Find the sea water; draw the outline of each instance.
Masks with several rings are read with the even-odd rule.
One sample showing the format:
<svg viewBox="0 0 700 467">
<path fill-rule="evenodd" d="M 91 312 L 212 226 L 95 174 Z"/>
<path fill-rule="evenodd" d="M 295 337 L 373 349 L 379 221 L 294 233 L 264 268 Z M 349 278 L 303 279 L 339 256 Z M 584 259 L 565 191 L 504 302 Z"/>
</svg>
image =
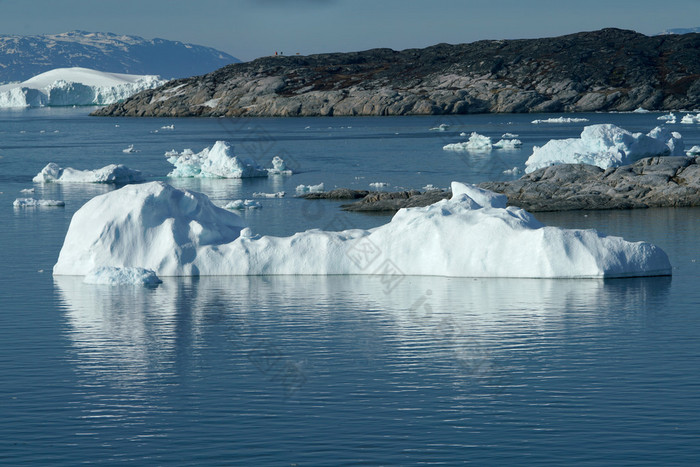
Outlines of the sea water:
<svg viewBox="0 0 700 467">
<path fill-rule="evenodd" d="M 156 288 L 83 284 L 81 278 L 51 276 L 71 215 L 90 198 L 115 188 L 104 185 L 33 184 L 30 179 L 49 162 L 86 170 L 117 162 L 142 171 L 148 180 L 164 180 L 171 167 L 163 156 L 167 150 L 202 149 L 219 140 L 229 140 L 237 154 L 251 157 L 266 167 L 277 154 L 298 172 L 291 176 L 244 180 L 168 179 L 171 184 L 204 192 L 220 205 L 234 199 L 251 199 L 254 192 L 287 192 L 282 199 L 258 199 L 263 208 L 242 212 L 256 234 L 285 235 L 311 228 L 367 228 L 388 222 L 389 216 L 342 212 L 337 201 L 307 201 L 293 196 L 299 184 L 368 189 L 371 182 L 386 182 L 387 190 L 447 187 L 452 180 L 471 182 L 515 179 L 505 170 L 523 166 L 533 147 L 553 138 L 577 137 L 585 124 L 613 123 L 632 131 L 650 131 L 660 114 L 588 114 L 589 123 L 533 125 L 530 120 L 558 115 L 484 115 L 449 117 L 244 119 L 140 119 L 88 117 L 88 109 L 50 109 L 0 112 L 0 464 L 75 465 L 79 463 L 297 465 L 457 463 L 494 464 L 694 464 L 700 456 L 700 291 L 699 208 L 536 214 L 550 225 L 586 228 L 658 244 L 670 255 L 674 277 L 607 280 L 532 280 L 419 277 L 227 277 L 167 278 Z M 518 134 L 524 146 L 518 150 L 462 153 L 443 151 L 442 145 L 466 140 L 472 130 L 499 140 L 505 132 Z M 29 196 L 66 201 L 65 208 L 12 208 L 14 199 Z M 700 125 L 678 125 L 688 147 L 700 143 Z M 131 143 L 138 152 L 122 153 Z M 448 123 L 446 131 L 429 130 Z M 34 187 L 32 196 L 19 192 Z"/>
</svg>

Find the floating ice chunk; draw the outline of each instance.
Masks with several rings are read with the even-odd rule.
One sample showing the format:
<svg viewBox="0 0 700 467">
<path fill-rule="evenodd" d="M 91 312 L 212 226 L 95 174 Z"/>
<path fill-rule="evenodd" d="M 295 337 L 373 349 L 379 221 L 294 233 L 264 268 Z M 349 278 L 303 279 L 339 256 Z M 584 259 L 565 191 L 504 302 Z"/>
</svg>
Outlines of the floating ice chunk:
<svg viewBox="0 0 700 467">
<path fill-rule="evenodd" d="M 324 190 L 324 183 L 319 183 L 321 184 L 313 185 L 298 185 L 296 188 L 296 192 L 297 194 L 301 194 L 319 192 L 323 192 Z"/>
<path fill-rule="evenodd" d="M 657 120 L 671 122 L 671 121 L 675 123 L 676 119 L 676 115 L 672 112 L 671 112 L 668 114 L 662 115 L 658 117 L 657 116 Z"/>
<path fill-rule="evenodd" d="M 578 123 L 587 122 L 590 120 L 586 118 L 566 117 L 557 117 L 556 118 L 540 119 L 534 120 L 530 123 L 536 124 L 549 123 L 561 124 L 559 123 Z"/>
<path fill-rule="evenodd" d="M 635 113 L 649 113 L 650 111 L 641 107 L 639 107 L 632 112 Z"/>
<path fill-rule="evenodd" d="M 509 132 L 502 134 L 501 138 L 506 139 L 511 139 L 518 138 L 519 136 L 518 134 L 508 133 Z"/>
<path fill-rule="evenodd" d="M 492 148 L 491 138 L 474 132 L 472 132 L 467 142 L 454 143 L 443 146 L 443 150 L 460 151 L 490 151 Z"/>
<path fill-rule="evenodd" d="M 116 267 L 105 266 L 96 268 L 85 276 L 83 282 L 88 284 L 115 285 L 133 285 L 154 286 L 163 282 L 158 277 L 154 271 L 147 269 L 136 267 L 126 267 L 122 268 Z"/>
<path fill-rule="evenodd" d="M 57 275 L 85 275 L 100 267 L 138 267 L 152 270 L 159 276 L 199 275 L 348 274 L 385 274 L 387 282 L 408 275 L 429 275 L 471 277 L 575 277 L 586 278 L 667 275 L 672 271 L 667 255 L 658 247 L 644 242 L 628 242 L 618 237 L 609 237 L 592 230 L 571 230 L 545 226 L 524 210 L 505 206 L 505 196 L 460 183 L 452 183 L 453 198 L 426 207 L 401 209 L 388 224 L 369 230 L 356 229 L 334 232 L 314 229 L 288 237 L 254 236 L 246 232 L 242 217 L 213 205 L 205 195 L 174 188 L 160 181 L 123 187 L 91 199 L 73 215 L 53 273 Z"/>
<path fill-rule="evenodd" d="M 700 156 L 700 146 L 696 145 L 695 145 L 686 152 L 687 156 L 692 157 Z"/>
<path fill-rule="evenodd" d="M 93 170 L 79 170 L 71 168 L 63 168 L 54 163 L 49 163 L 33 178 L 33 182 L 40 183 L 58 182 L 63 183 L 113 183 L 117 184 L 141 182 L 143 179 L 141 172 L 137 170 L 133 170 L 123 165 L 111 164 L 102 168 Z"/>
<path fill-rule="evenodd" d="M 369 183 L 369 186 L 377 190 L 379 190 L 381 189 L 389 186 L 389 183 L 385 182 L 371 182 L 373 183 Z"/>
<path fill-rule="evenodd" d="M 431 131 L 447 131 L 450 127 L 450 125 L 443 123 L 435 127 L 428 129 Z"/>
<path fill-rule="evenodd" d="M 174 124 L 169 124 L 171 125 L 166 125 L 161 127 L 161 129 L 166 130 L 174 130 Z"/>
<path fill-rule="evenodd" d="M 429 184 L 423 187 L 424 192 L 425 191 L 435 191 L 440 189 L 440 188 L 433 185 L 433 184 Z"/>
<path fill-rule="evenodd" d="M 225 205 L 224 208 L 230 210 L 258 209 L 262 207 L 261 204 L 256 201 L 252 200 L 233 200 Z"/>
<path fill-rule="evenodd" d="M 285 197 L 286 193 L 287 192 L 281 191 L 280 192 L 272 193 L 256 192 L 252 194 L 253 197 L 260 198 L 281 198 Z"/>
<path fill-rule="evenodd" d="M 681 124 L 696 124 L 700 123 L 700 113 L 699 113 L 695 115 L 691 114 L 687 114 L 683 116 L 681 120 Z"/>
<path fill-rule="evenodd" d="M 504 170 L 502 173 L 504 174 L 511 175 L 519 175 L 517 174 L 521 173 L 521 169 L 517 167 L 512 167 L 514 168 Z"/>
<path fill-rule="evenodd" d="M 93 105 L 107 105 L 125 99 L 138 92 L 156 87 L 166 82 L 157 76 L 120 74 L 103 72 L 85 68 L 74 67 L 56 69 L 45 72 L 21 83 L 13 83 L 0 86 L 0 107 L 27 107 Z"/>
<path fill-rule="evenodd" d="M 134 149 L 134 145 L 132 144 L 126 148 L 121 151 L 124 153 L 134 153 L 139 152 L 138 150 Z"/>
<path fill-rule="evenodd" d="M 166 153 L 167 160 L 176 167 L 168 175 L 168 177 L 179 178 L 188 178 L 192 177 L 203 178 L 243 178 L 264 177 L 268 176 L 268 171 L 257 164 L 251 159 L 238 157 L 232 154 L 232 148 L 227 142 L 218 141 L 210 148 L 206 148 L 197 154 L 186 148 L 181 154 L 173 150 Z"/>
<path fill-rule="evenodd" d="M 272 160 L 273 168 L 266 169 L 269 175 L 293 175 L 293 170 L 289 169 L 283 159 L 276 155 Z"/>
<path fill-rule="evenodd" d="M 35 192 L 35 189 L 33 188 L 29 188 L 25 189 L 21 189 L 20 192 L 24 194 L 31 194 Z"/>
<path fill-rule="evenodd" d="M 13 203 L 13 207 L 61 207 L 65 206 L 65 202 L 58 200 L 39 200 L 31 198 L 17 198 Z"/>
<path fill-rule="evenodd" d="M 522 142 L 518 139 L 502 139 L 492 145 L 494 148 L 503 149 L 507 149 L 509 150 L 516 149 L 522 146 Z"/>
<path fill-rule="evenodd" d="M 580 138 L 572 138 L 560 140 L 551 140 L 541 147 L 535 146 L 532 154 L 526 162 L 526 172 L 529 173 L 540 168 L 556 164 L 573 163 L 578 163 L 595 165 L 604 169 L 632 163 L 640 158 L 659 155 L 667 155 L 676 156 L 683 155 L 684 143 L 680 134 L 661 127 L 656 127 L 646 135 L 639 133 L 633 133 L 611 124 L 587 125 L 583 130 Z"/>
</svg>

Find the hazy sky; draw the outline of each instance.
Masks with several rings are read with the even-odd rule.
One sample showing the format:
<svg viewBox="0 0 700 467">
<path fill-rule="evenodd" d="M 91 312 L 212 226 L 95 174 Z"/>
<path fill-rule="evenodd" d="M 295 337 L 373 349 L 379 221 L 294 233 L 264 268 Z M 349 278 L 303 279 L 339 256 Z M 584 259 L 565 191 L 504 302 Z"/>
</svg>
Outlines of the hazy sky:
<svg viewBox="0 0 700 467">
<path fill-rule="evenodd" d="M 77 0 L 0 0 L 0 33 L 25 35 L 64 32 L 75 29 L 138 35 L 149 39 L 157 37 L 215 47 L 244 60 L 280 52 L 287 54 L 363 50 L 376 47 L 399 49 L 427 46 L 442 42 L 460 43 L 486 39 L 528 38 L 553 36 L 608 27 L 631 29 L 647 34 L 654 34 L 669 28 L 700 26 L 700 0 L 410 0 Z"/>
</svg>

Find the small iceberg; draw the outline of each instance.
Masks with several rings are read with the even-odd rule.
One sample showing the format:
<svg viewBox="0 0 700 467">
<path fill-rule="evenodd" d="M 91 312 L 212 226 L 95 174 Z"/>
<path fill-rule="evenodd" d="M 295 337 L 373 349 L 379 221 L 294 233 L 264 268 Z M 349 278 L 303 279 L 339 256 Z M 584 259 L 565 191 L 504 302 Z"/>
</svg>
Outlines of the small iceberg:
<svg viewBox="0 0 700 467">
<path fill-rule="evenodd" d="M 251 195 L 256 198 L 281 198 L 285 197 L 286 193 L 287 192 L 281 191 L 279 192 L 271 193 L 259 192 L 255 192 Z"/>
<path fill-rule="evenodd" d="M 581 123 L 590 121 L 586 118 L 568 117 L 555 117 L 557 118 L 539 119 L 534 120 L 530 123 L 535 124 L 550 123 L 554 124 L 575 123 Z"/>
<path fill-rule="evenodd" d="M 174 124 L 169 124 L 171 125 L 166 125 L 161 127 L 160 129 L 165 130 L 174 130 Z"/>
<path fill-rule="evenodd" d="M 676 123 L 676 116 L 672 111 L 668 114 L 662 115 L 658 117 L 657 116 L 657 120 L 664 121 L 668 123 Z"/>
<path fill-rule="evenodd" d="M 658 126 L 645 135 L 641 133 L 633 133 L 611 124 L 598 124 L 584 127 L 580 138 L 573 138 L 558 140 L 551 140 L 541 147 L 535 146 L 532 154 L 525 163 L 526 167 L 525 172 L 530 173 L 540 168 L 556 164 L 588 164 L 597 166 L 604 169 L 629 164 L 643 157 L 658 156 L 684 156 L 684 143 L 680 134 Z"/>
<path fill-rule="evenodd" d="M 448 145 L 443 146 L 443 150 L 458 151 L 473 151 L 477 152 L 482 151 L 490 151 L 494 148 L 499 149 L 515 149 L 523 145 L 519 139 L 502 139 L 495 143 L 492 143 L 491 138 L 472 131 L 468 141 L 464 142 L 447 144 Z"/>
<path fill-rule="evenodd" d="M 233 210 L 260 209 L 262 206 L 259 202 L 252 200 L 234 200 L 224 205 L 224 209 Z"/>
<path fill-rule="evenodd" d="M 17 208 L 22 207 L 61 207 L 65 206 L 65 202 L 58 200 L 39 200 L 32 198 L 18 198 L 13 202 L 13 206 Z"/>
<path fill-rule="evenodd" d="M 299 194 L 314 193 L 323 192 L 324 190 L 324 183 L 320 183 L 316 185 L 298 185 L 296 188 L 296 192 L 299 196 Z"/>
<path fill-rule="evenodd" d="M 431 131 L 439 131 L 443 132 L 448 130 L 450 127 L 450 125 L 443 123 L 435 127 L 433 127 L 428 130 Z"/>
<path fill-rule="evenodd" d="M 224 141 L 217 141 L 211 148 L 207 147 L 197 154 L 190 149 L 186 149 L 180 153 L 174 150 L 166 152 L 167 161 L 176 167 L 166 176 L 173 178 L 224 178 L 231 179 L 265 177 L 272 175 L 291 175 L 292 171 L 286 167 L 285 162 L 278 156 L 273 157 L 273 168 L 265 169 L 249 158 L 245 158 L 234 155 L 231 144 Z"/>
<path fill-rule="evenodd" d="M 134 149 L 134 145 L 132 144 L 126 148 L 121 151 L 124 153 L 135 153 L 139 152 L 138 150 Z"/>
<path fill-rule="evenodd" d="M 133 170 L 121 164 L 117 165 L 113 164 L 94 170 L 79 170 L 71 168 L 63 168 L 54 163 L 49 163 L 33 178 L 33 182 L 38 183 L 108 183 L 121 184 L 142 182 L 143 178 L 141 172 L 137 170 Z"/>
<path fill-rule="evenodd" d="M 695 115 L 691 114 L 687 114 L 683 116 L 680 123 L 683 124 L 699 124 L 700 122 L 700 113 L 699 113 Z"/>
<path fill-rule="evenodd" d="M 645 242 L 629 242 L 619 237 L 606 236 L 594 230 L 576 230 L 545 226 L 523 209 L 506 206 L 507 197 L 470 185 L 452 182 L 452 198 L 426 207 L 401 209 L 389 223 L 376 228 L 338 231 L 309 230 L 286 237 L 254 236 L 241 216 L 216 206 L 203 194 L 175 188 L 162 182 L 131 185 L 92 198 L 76 212 L 71 221 L 53 273 L 57 275 L 86 275 L 101 267 L 149 269 L 160 276 L 231 275 L 379 275 L 386 281 L 406 275 L 465 277 L 588 278 L 670 275 L 671 265 L 663 249 Z"/>
<path fill-rule="evenodd" d="M 85 276 L 83 282 L 89 284 L 96 284 L 116 286 L 117 285 L 131 285 L 154 286 L 163 283 L 153 270 L 136 267 L 118 267 L 104 266 L 94 269 Z"/>
<path fill-rule="evenodd" d="M 369 185 L 370 187 L 375 189 L 376 190 L 381 190 L 381 189 L 389 186 L 389 183 L 385 182 L 371 182 L 373 183 L 369 183 Z"/>
<path fill-rule="evenodd" d="M 695 145 L 686 152 L 686 155 L 690 157 L 695 157 L 700 156 L 700 146 L 696 145 Z"/>
<path fill-rule="evenodd" d="M 507 132 L 502 135 L 501 138 L 506 139 L 511 139 L 518 138 L 519 136 L 518 134 L 510 133 Z"/>
</svg>

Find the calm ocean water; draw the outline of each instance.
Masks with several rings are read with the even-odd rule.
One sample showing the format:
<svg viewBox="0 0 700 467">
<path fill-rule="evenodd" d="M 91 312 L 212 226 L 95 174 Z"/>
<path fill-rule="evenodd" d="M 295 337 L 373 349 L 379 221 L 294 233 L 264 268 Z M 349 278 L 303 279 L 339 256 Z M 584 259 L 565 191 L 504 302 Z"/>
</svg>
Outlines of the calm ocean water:
<svg viewBox="0 0 700 467">
<path fill-rule="evenodd" d="M 219 204 L 261 192 L 287 191 L 285 199 L 259 199 L 264 208 L 243 213 L 256 233 L 283 235 L 310 228 L 372 227 L 387 222 L 389 217 L 342 213 L 335 202 L 301 200 L 292 196 L 298 184 L 368 188 L 371 182 L 387 182 L 389 189 L 515 178 L 502 172 L 525 162 L 533 147 L 552 138 L 576 137 L 585 124 L 533 125 L 531 115 L 483 115 L 456 117 L 254 119 L 116 119 L 87 117 L 87 109 L 38 109 L 0 113 L 0 226 L 0 463 L 10 465 L 29 463 L 72 466 L 81 463 L 294 465 L 531 464 L 643 465 L 696 464 L 700 458 L 700 252 L 700 209 L 657 209 L 633 211 L 542 213 L 536 216 L 548 224 L 588 229 L 657 243 L 668 253 L 675 270 L 672 278 L 601 280 L 516 280 L 407 277 L 389 287 L 381 277 L 240 277 L 168 278 L 156 289 L 86 285 L 80 279 L 50 275 L 72 215 L 89 198 L 114 188 L 100 185 L 33 185 L 31 179 L 48 161 L 85 170 L 119 162 L 144 172 L 149 180 L 164 179 L 170 168 L 163 155 L 166 150 L 201 149 L 220 139 L 231 141 L 237 153 L 253 157 L 267 167 L 273 155 L 280 155 L 300 172 L 292 176 L 252 180 L 170 180 L 174 185 L 204 192 Z M 504 132 L 517 133 L 524 144 L 521 150 L 458 154 L 441 150 L 443 144 L 466 140 L 458 134 L 473 131 L 498 139 Z M 589 114 L 590 123 L 614 123 L 633 131 L 651 131 L 659 114 Z M 13 209 L 12 202 L 33 186 L 35 198 L 65 200 L 66 208 Z M 700 125 L 675 125 L 689 147 L 700 143 Z M 441 123 L 451 124 L 447 131 L 429 131 Z M 132 143 L 139 153 L 122 153 Z"/>
</svg>

